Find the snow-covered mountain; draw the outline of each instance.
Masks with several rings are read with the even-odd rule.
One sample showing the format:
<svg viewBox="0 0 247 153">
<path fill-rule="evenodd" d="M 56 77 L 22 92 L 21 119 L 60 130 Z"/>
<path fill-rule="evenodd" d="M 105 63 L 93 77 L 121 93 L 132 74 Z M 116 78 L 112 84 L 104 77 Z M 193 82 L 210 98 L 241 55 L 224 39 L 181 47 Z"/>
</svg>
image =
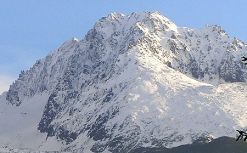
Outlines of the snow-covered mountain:
<svg viewBox="0 0 247 153">
<path fill-rule="evenodd" d="M 146 12 L 144 13 L 134 13 L 127 15 L 113 13 L 99 20 L 95 25 L 86 35 L 84 39 L 80 40 L 74 38 L 66 42 L 59 48 L 43 59 L 37 61 L 31 69 L 21 73 L 19 77 L 10 87 L 9 91 L 3 94 L 0 101 L 0 124 L 6 126 L 0 127 L 0 144 L 17 148 L 28 148 L 32 150 L 58 150 L 80 152 L 118 152 L 125 153 L 140 147 L 174 147 L 200 140 L 206 141 L 223 136 L 235 136 L 235 130 L 239 128 L 246 128 L 247 103 L 247 69 L 241 61 L 241 57 L 247 50 L 247 45 L 238 39 L 230 38 L 220 26 L 208 26 L 201 29 L 193 29 L 178 27 L 170 20 L 156 12 Z"/>
</svg>

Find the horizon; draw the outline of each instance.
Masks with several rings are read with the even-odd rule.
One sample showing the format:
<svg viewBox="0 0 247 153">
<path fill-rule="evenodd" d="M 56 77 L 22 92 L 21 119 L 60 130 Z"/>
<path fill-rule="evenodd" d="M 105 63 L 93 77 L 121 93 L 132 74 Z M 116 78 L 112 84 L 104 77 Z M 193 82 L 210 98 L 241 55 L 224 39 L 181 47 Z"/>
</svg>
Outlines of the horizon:
<svg viewBox="0 0 247 153">
<path fill-rule="evenodd" d="M 233 38 L 235 37 L 247 43 L 247 36 L 244 30 L 247 25 L 245 18 L 245 6 L 247 6 L 247 1 L 241 0 L 236 1 L 230 0 L 220 0 L 216 2 L 212 0 L 205 1 L 187 0 L 163 1 L 165 0 L 147 1 L 144 2 L 140 0 L 135 1 L 127 0 L 123 2 L 118 2 L 111 0 L 106 1 L 90 0 L 81 1 L 75 0 L 69 2 L 65 0 L 57 0 L 51 1 L 45 0 L 41 2 L 35 2 L 31 0 L 26 0 L 25 3 L 16 0 L 12 1 L 1 1 L 0 10 L 0 18 L 2 22 L 0 26 L 2 37 L 0 37 L 0 48 L 1 52 L 0 61 L 0 94 L 8 89 L 9 85 L 17 78 L 21 70 L 27 70 L 39 59 L 44 57 L 57 48 L 64 42 L 74 37 L 82 39 L 87 32 L 101 18 L 113 12 L 118 12 L 126 15 L 135 12 L 153 12 L 158 11 L 162 15 L 168 18 L 180 27 L 197 28 L 201 28 L 207 25 L 219 25 Z"/>
</svg>

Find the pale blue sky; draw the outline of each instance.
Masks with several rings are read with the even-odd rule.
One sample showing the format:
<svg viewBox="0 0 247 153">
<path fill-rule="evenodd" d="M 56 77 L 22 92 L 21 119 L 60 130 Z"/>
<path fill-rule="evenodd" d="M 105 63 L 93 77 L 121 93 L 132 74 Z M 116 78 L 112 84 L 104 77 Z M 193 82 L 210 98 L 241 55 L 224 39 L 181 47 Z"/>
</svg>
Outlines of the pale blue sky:
<svg viewBox="0 0 247 153">
<path fill-rule="evenodd" d="M 73 37 L 83 38 L 85 34 L 93 25 L 98 19 L 112 12 L 120 12 L 126 14 L 133 12 L 152 11 L 158 11 L 172 20 L 179 26 L 184 26 L 194 28 L 204 27 L 207 24 L 217 24 L 222 26 L 232 37 L 236 37 L 247 42 L 247 36 L 246 32 L 247 22 L 247 0 L 1 0 L 0 3 L 0 88 L 5 88 L 13 79 L 17 77 L 18 73 L 22 70 L 28 69 L 36 60 L 45 56 L 52 50 L 56 48 L 65 41 Z"/>
</svg>

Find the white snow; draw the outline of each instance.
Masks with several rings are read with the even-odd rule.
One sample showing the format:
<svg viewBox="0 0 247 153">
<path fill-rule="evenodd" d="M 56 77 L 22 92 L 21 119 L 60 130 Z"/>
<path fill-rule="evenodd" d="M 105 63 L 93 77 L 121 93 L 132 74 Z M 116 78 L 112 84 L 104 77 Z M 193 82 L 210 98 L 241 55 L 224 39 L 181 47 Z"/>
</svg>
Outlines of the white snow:
<svg viewBox="0 0 247 153">
<path fill-rule="evenodd" d="M 45 146 L 46 151 L 55 151 L 61 149 L 61 144 L 56 140 L 50 141 L 50 139 L 46 140 L 46 134 L 42 134 L 37 130 L 38 124 L 41 118 L 44 108 L 44 107 L 47 102 L 48 98 L 48 93 L 44 93 L 40 95 L 35 95 L 34 97 L 26 99 L 22 106 L 17 107 L 7 104 L 5 98 L 5 94 L 0 96 L 0 147 L 8 146 L 12 148 L 26 149 L 35 151 L 42 150 L 43 146 Z"/>
</svg>

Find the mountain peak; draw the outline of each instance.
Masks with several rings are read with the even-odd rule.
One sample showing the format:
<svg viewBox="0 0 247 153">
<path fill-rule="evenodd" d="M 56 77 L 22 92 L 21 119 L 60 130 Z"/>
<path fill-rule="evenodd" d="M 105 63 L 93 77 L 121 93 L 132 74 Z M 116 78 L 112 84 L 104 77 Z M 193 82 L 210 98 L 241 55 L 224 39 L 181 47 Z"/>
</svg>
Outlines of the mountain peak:
<svg viewBox="0 0 247 153">
<path fill-rule="evenodd" d="M 96 34 L 96 33 L 100 34 L 103 38 L 107 39 L 112 37 L 113 35 L 120 34 L 124 35 L 128 34 L 132 30 L 137 29 L 143 32 L 144 34 L 147 30 L 151 32 L 159 30 L 160 31 L 173 31 L 177 32 L 177 26 L 167 18 L 163 16 L 158 12 L 143 12 L 139 13 L 131 13 L 130 15 L 126 15 L 119 13 L 112 13 L 107 16 L 102 18 L 97 22 L 92 30 L 90 30 L 89 35 L 92 35 L 92 32 Z"/>
<path fill-rule="evenodd" d="M 112 12 L 114 13 L 110 13 L 107 17 L 104 18 L 111 20 L 114 20 L 124 17 L 125 15 L 121 13 L 116 12 Z"/>
<path fill-rule="evenodd" d="M 246 68 L 239 58 L 247 49 L 240 41 L 233 42 L 231 38 L 224 35 L 221 28 L 216 26 L 200 29 L 191 29 L 178 27 L 168 19 L 157 12 L 145 12 L 126 15 L 119 13 L 113 13 L 99 20 L 87 34 L 83 40 L 72 39 L 66 42 L 54 52 L 38 62 L 28 71 L 20 75 L 19 79 L 12 85 L 6 94 L 6 98 L 9 103 L 18 107 L 30 109 L 27 105 L 32 104 L 32 98 L 40 95 L 45 101 L 42 117 L 36 120 L 39 132 L 47 134 L 46 142 L 55 138 L 63 142 L 64 149 L 80 152 L 128 152 L 132 149 L 142 146 L 155 147 L 172 147 L 193 142 L 202 138 L 226 136 L 234 136 L 235 128 L 247 128 L 247 107 L 245 94 L 247 90 L 246 86 L 247 74 Z"/>
</svg>

